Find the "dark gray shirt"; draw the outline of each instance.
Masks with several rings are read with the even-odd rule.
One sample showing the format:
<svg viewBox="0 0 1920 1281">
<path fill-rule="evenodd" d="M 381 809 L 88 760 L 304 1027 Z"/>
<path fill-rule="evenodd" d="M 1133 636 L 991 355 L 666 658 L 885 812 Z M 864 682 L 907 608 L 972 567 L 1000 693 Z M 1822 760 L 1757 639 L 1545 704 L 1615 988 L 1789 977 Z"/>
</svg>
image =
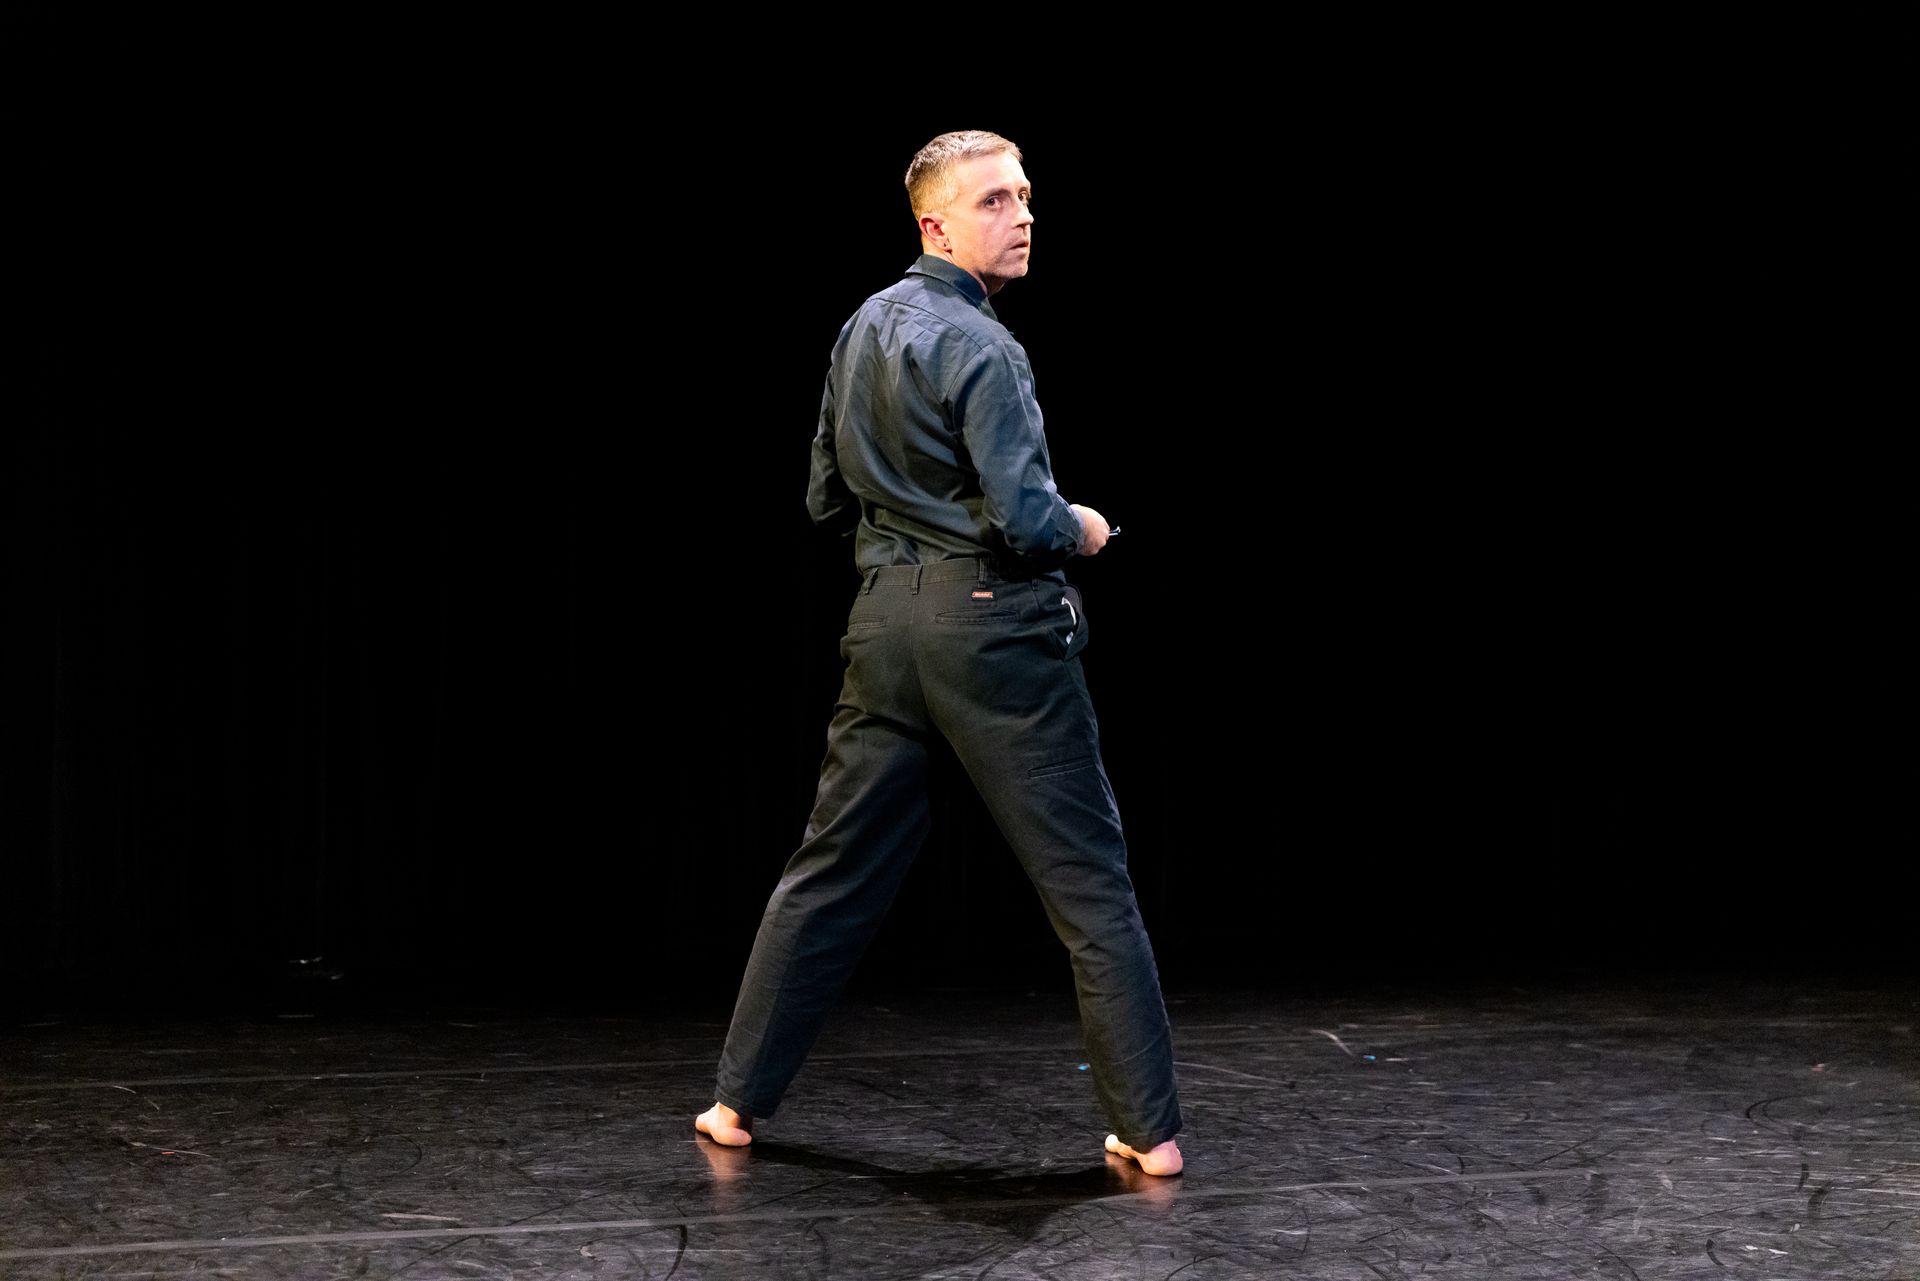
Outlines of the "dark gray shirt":
<svg viewBox="0 0 1920 1281">
<path fill-rule="evenodd" d="M 1055 571 L 1076 553 L 1082 536 L 1080 520 L 1056 491 L 1027 354 L 995 316 L 982 285 L 963 268 L 924 253 L 899 283 L 869 298 L 844 326 L 835 345 L 813 448 L 808 507 L 817 524 L 853 533 L 859 570 L 986 555 L 1008 574 L 1028 575 Z"/>
</svg>

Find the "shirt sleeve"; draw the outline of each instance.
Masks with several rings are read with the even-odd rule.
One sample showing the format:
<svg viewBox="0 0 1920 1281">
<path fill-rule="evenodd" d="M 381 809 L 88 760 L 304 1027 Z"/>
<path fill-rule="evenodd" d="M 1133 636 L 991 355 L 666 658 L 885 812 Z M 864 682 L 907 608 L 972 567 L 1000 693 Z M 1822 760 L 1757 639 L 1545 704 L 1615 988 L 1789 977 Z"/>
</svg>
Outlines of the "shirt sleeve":
<svg viewBox="0 0 1920 1281">
<path fill-rule="evenodd" d="M 830 369 L 823 394 L 818 424 L 811 451 L 812 459 L 807 502 L 809 513 L 816 524 L 838 532 L 850 532 L 859 524 L 860 506 L 840 473 L 835 440 L 833 374 Z"/>
<path fill-rule="evenodd" d="M 1056 490 L 1030 368 L 1017 344 L 1003 341 L 984 348 L 961 370 L 952 399 L 955 420 L 981 481 L 986 521 L 1002 535 L 1009 549 L 1041 570 L 1056 568 L 1076 554 L 1084 533 L 1079 518 Z"/>
</svg>

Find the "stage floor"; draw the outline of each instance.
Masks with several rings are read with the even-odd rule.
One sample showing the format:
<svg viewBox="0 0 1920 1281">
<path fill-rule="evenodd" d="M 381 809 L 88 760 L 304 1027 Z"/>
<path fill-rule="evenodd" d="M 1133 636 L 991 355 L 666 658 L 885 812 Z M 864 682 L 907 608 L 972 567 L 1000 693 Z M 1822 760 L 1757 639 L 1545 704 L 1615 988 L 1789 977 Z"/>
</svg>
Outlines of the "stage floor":
<svg viewBox="0 0 1920 1281">
<path fill-rule="evenodd" d="M 1580 991 L 1496 987 L 1449 994 L 1286 997 L 1170 992 L 1187 1127 L 1184 1176 L 1157 1181 L 1106 1155 L 1069 996 L 951 994 L 849 999 L 781 1110 L 743 1151 L 695 1137 L 690 1118 L 709 1103 L 725 1008 L 704 1018 L 476 1013 L 9 1025 L 0 1046 L 0 1275 L 12 1281 L 86 1277 L 403 1278 L 903 1278 L 1206 1281 L 1211 1278 L 1542 1278 L 1905 1279 L 1920 1278 L 1920 1001 L 1912 991 L 1765 987 L 1663 992 L 1591 985 Z"/>
</svg>

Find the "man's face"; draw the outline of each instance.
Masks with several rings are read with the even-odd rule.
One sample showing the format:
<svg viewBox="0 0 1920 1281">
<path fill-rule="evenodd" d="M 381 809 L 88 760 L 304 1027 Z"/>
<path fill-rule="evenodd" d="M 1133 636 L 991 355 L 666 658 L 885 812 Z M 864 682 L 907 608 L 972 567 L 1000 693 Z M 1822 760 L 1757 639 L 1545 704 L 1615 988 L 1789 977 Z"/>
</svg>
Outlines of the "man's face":
<svg viewBox="0 0 1920 1281">
<path fill-rule="evenodd" d="M 1027 274 L 1033 216 L 1030 210 L 1031 188 L 1021 166 L 1011 152 L 1002 152 L 963 160 L 954 167 L 958 193 L 937 217 L 939 235 L 931 237 L 956 264 L 979 278 L 991 296 L 1008 281 Z"/>
</svg>

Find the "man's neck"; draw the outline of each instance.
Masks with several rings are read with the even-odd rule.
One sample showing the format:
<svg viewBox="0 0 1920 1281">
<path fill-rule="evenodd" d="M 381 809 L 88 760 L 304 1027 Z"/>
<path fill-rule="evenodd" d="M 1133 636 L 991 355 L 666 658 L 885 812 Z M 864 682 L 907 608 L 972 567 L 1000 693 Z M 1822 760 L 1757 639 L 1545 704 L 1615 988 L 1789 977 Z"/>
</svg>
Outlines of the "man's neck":
<svg viewBox="0 0 1920 1281">
<path fill-rule="evenodd" d="M 987 296 L 991 299 L 1004 285 L 1006 281 L 996 279 L 990 280 L 969 269 L 960 266 L 949 254 L 923 240 L 923 253 L 939 258 L 965 271 L 979 283 Z"/>
</svg>

